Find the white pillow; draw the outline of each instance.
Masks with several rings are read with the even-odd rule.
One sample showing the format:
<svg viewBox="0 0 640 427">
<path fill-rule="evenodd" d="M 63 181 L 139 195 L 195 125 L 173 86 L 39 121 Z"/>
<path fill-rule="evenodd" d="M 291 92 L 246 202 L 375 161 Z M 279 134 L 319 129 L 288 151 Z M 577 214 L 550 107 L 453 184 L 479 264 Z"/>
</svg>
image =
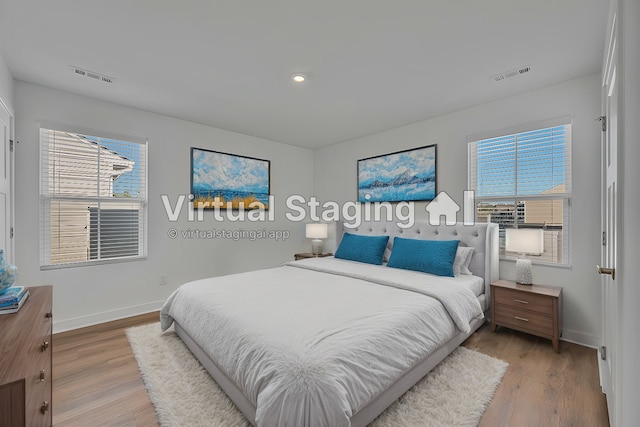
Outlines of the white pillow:
<svg viewBox="0 0 640 427">
<path fill-rule="evenodd" d="M 454 262 L 453 269 L 454 277 L 462 274 L 467 275 L 471 275 L 472 273 L 468 268 L 474 251 L 473 247 L 458 246 Z"/>
<path fill-rule="evenodd" d="M 473 255 L 474 251 L 474 248 L 470 247 L 472 248 L 465 248 L 469 251 L 468 256 L 464 263 L 462 264 L 461 269 L 461 273 L 464 275 L 473 275 L 473 273 L 469 268 Z"/>
</svg>

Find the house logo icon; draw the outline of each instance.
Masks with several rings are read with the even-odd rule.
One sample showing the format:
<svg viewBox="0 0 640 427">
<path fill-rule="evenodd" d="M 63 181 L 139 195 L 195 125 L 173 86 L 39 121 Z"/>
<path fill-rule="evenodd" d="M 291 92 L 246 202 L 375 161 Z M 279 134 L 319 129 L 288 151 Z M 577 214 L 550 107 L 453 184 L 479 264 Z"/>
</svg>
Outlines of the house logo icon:
<svg viewBox="0 0 640 427">
<path fill-rule="evenodd" d="M 444 216 L 446 225 L 455 225 L 457 222 L 457 213 L 460 209 L 460 206 L 445 192 L 440 192 L 431 202 L 426 205 L 425 209 L 429 215 L 429 223 L 432 225 L 441 225 L 441 217 Z"/>
<path fill-rule="evenodd" d="M 446 225 L 455 225 L 457 220 L 457 213 L 461 207 L 445 192 L 440 192 L 425 208 L 429 215 L 429 223 L 432 225 L 441 225 L 441 217 L 444 216 Z M 475 192 L 471 190 L 465 190 L 463 194 L 464 201 L 463 220 L 463 225 L 473 225 L 475 222 Z"/>
</svg>

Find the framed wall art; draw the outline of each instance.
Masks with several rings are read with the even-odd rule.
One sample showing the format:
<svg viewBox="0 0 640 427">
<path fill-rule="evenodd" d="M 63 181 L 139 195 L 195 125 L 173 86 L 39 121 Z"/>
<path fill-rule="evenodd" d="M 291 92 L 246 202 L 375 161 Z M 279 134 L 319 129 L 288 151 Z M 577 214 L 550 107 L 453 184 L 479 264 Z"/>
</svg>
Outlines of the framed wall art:
<svg viewBox="0 0 640 427">
<path fill-rule="evenodd" d="M 358 201 L 363 202 L 429 201 L 435 198 L 437 185 L 436 160 L 436 144 L 416 148 L 358 160 L 357 166 L 358 186 Z"/>
<path fill-rule="evenodd" d="M 218 205 L 220 209 L 242 209 L 246 210 L 259 209 L 268 209 L 270 186 L 270 161 L 256 158 L 225 153 L 191 147 L 191 193 L 194 197 L 193 203 L 195 208 L 202 207 L 206 209 L 214 208 Z"/>
</svg>

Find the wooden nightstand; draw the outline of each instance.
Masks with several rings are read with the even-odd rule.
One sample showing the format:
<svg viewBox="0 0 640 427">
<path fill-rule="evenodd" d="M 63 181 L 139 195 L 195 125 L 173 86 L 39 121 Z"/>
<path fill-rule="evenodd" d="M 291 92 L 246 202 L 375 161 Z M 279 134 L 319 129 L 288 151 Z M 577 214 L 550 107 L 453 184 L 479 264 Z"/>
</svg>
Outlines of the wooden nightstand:
<svg viewBox="0 0 640 427">
<path fill-rule="evenodd" d="M 317 255 L 310 253 L 298 253 L 294 254 L 294 260 L 299 260 L 308 258 L 321 257 L 333 256 L 333 253 L 329 253 L 317 254 Z"/>
<path fill-rule="evenodd" d="M 499 280 L 491 284 L 491 330 L 495 333 L 497 326 L 503 326 L 552 340 L 554 352 L 559 353 L 559 340 L 561 333 L 562 299 L 562 288 L 543 285 L 519 285 L 514 282 L 503 280 Z"/>
</svg>

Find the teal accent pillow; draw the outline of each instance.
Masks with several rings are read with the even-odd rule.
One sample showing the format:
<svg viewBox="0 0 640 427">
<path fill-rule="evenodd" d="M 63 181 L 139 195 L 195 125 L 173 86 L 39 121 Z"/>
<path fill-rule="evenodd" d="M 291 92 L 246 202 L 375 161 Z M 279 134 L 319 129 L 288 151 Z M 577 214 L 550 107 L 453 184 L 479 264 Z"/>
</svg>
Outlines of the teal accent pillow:
<svg viewBox="0 0 640 427">
<path fill-rule="evenodd" d="M 388 242 L 389 236 L 367 236 L 345 233 L 339 246 L 334 256 L 337 258 L 371 264 L 381 265 L 386 246 Z"/>
<path fill-rule="evenodd" d="M 390 267 L 423 272 L 441 276 L 454 277 L 453 267 L 458 246 L 460 240 L 426 240 L 408 239 L 395 237 L 390 258 L 387 266 Z"/>
</svg>

